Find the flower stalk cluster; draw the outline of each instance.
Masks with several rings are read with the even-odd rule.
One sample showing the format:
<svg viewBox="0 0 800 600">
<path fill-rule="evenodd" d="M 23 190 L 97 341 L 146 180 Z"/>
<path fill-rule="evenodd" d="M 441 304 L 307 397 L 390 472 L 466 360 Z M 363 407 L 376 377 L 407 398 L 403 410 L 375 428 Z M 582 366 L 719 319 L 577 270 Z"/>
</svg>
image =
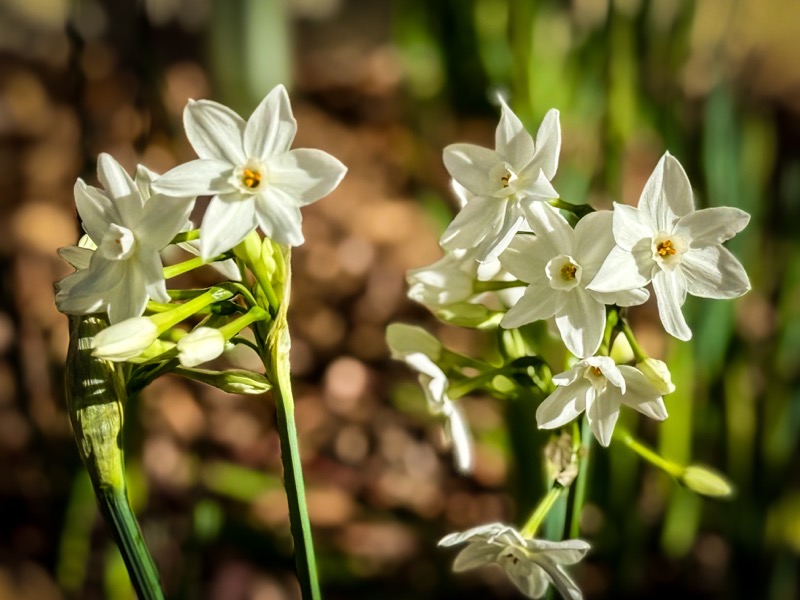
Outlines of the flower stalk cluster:
<svg viewBox="0 0 800 600">
<path fill-rule="evenodd" d="M 233 393 L 260 394 L 271 389 L 275 398 L 298 575 L 304 600 L 320 598 L 310 526 L 305 503 L 304 485 L 295 425 L 288 354 L 290 341 L 286 316 L 289 304 L 291 247 L 303 243 L 300 208 L 328 195 L 339 183 L 347 170 L 336 158 L 318 149 L 290 149 L 297 129 L 286 90 L 278 85 L 264 98 L 247 121 L 223 105 L 207 100 L 189 101 L 183 115 L 186 133 L 199 158 L 159 175 L 140 165 L 133 178 L 107 153 L 98 158 L 98 188 L 77 180 L 74 197 L 85 235 L 78 245 L 60 249 L 60 255 L 77 270 L 57 284 L 56 306 L 74 322 L 68 361 L 69 406 L 77 441 L 102 507 L 109 488 L 115 492 L 105 514 L 126 562 L 135 589 L 141 598 L 163 598 L 156 570 L 126 499 L 124 467 L 119 449 L 126 399 L 165 373 L 171 373 Z M 239 343 L 258 353 L 266 372 L 199 368 Z M 223 280 L 208 289 L 167 289 L 168 279 L 207 265 L 216 269 Z M 198 231 L 188 219 L 198 196 L 213 196 Z M 160 253 L 175 244 L 194 256 L 176 265 L 164 266 Z M 115 435 L 88 435 L 106 431 Z"/>
<path fill-rule="evenodd" d="M 458 399 L 466 393 L 486 393 L 503 401 L 538 398 L 535 416 L 538 429 L 560 431 L 560 437 L 541 436 L 550 478 L 542 500 L 520 530 L 497 522 L 446 536 L 439 545 L 469 544 L 457 557 L 453 569 L 460 571 L 488 563 L 499 564 L 524 596 L 541 598 L 551 583 L 564 598 L 582 598 L 581 592 L 560 565 L 577 563 L 590 547 L 585 541 L 564 538 L 579 536 L 579 519 L 586 492 L 591 440 L 606 448 L 615 440 L 697 493 L 717 498 L 733 492 L 723 475 L 701 465 L 679 465 L 663 458 L 616 425 L 621 410 L 632 409 L 658 422 L 668 418 L 666 398 L 675 388 L 667 365 L 643 351 L 628 321 L 628 310 L 654 297 L 665 332 L 683 341 L 692 335 L 681 309 L 688 295 L 717 299 L 737 298 L 749 290 L 749 280 L 741 264 L 722 244 L 746 227 L 750 216 L 738 209 L 725 207 L 696 209 L 691 185 L 679 161 L 666 151 L 646 183 L 636 206 L 616 202 L 610 211 L 562 200 L 553 184 L 559 160 L 561 138 L 558 110 L 547 112 L 534 139 L 502 98 L 494 150 L 464 143 L 445 147 L 443 157 L 461 209 L 439 239 L 444 255 L 437 263 L 408 272 L 409 297 L 429 308 L 434 315 L 449 325 L 481 329 L 494 334 L 496 351 L 486 360 L 454 354 L 420 328 L 395 324 L 386 331 L 392 355 L 417 371 L 431 413 L 445 414 L 459 472 L 467 471 L 473 461 L 463 455 L 472 447 L 469 425 Z M 564 344 L 564 369 L 549 365 L 542 355 L 549 329 Z M 533 538 L 541 523 L 546 523 L 550 541 Z M 564 515 L 573 515 L 567 528 Z"/>
</svg>

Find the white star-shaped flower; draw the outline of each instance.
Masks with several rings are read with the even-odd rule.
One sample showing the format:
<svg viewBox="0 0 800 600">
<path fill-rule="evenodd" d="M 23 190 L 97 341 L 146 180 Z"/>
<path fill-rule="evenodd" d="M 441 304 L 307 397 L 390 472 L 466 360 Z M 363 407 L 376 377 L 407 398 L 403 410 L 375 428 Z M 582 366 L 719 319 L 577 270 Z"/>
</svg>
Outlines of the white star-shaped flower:
<svg viewBox="0 0 800 600">
<path fill-rule="evenodd" d="M 652 281 L 661 320 L 667 332 L 681 340 L 691 339 L 691 332 L 681 312 L 687 294 L 707 298 L 732 298 L 740 296 L 750 289 L 749 279 L 740 262 L 721 244 L 742 230 L 751 218 L 745 211 L 729 207 L 719 207 L 695 210 L 690 182 L 679 162 L 667 152 L 661 159 L 646 184 L 640 198 L 638 208 L 620 204 L 614 205 L 613 230 L 616 245 L 587 289 L 606 292 L 639 288 Z"/>
<path fill-rule="evenodd" d="M 555 199 L 559 195 L 550 183 L 557 169 L 561 139 L 558 110 L 551 109 L 545 116 L 534 141 L 519 119 L 501 99 L 502 114 L 496 132 L 495 150 L 464 143 L 450 145 L 444 149 L 443 158 L 446 168 L 455 181 L 466 189 L 472 196 L 443 234 L 441 244 L 447 250 L 476 248 L 477 259 L 482 262 L 497 256 L 507 245 L 524 223 L 523 207 L 537 201 Z"/>
<path fill-rule="evenodd" d="M 653 419 L 663 420 L 668 416 L 661 394 L 644 374 L 634 367 L 622 365 L 617 366 L 610 357 L 595 356 L 578 361 L 570 370 L 554 376 L 552 380 L 558 388 L 541 403 L 536 412 L 537 425 L 543 429 L 551 429 L 563 426 L 576 418 L 585 410 L 591 429 L 602 446 L 609 446 L 621 405 L 626 405 Z"/>
<path fill-rule="evenodd" d="M 589 544 L 578 539 L 555 542 L 523 537 L 515 528 L 499 523 L 493 523 L 473 528 L 464 532 L 450 534 L 439 541 L 439 546 L 451 546 L 465 542 L 470 544 L 456 556 L 453 567 L 454 572 L 460 572 L 487 564 L 495 563 L 502 567 L 518 589 L 528 598 L 539 598 L 544 595 L 549 584 L 553 584 L 563 597 L 572 600 L 580 600 L 583 596 L 580 590 L 561 565 L 570 565 L 579 562 L 590 548 Z"/>
<path fill-rule="evenodd" d="M 246 122 L 229 108 L 209 100 L 189 101 L 184 113 L 184 123 L 187 137 L 200 158 L 178 166 L 166 173 L 154 183 L 155 190 L 174 195 L 214 195 L 201 223 L 201 257 L 208 260 L 234 247 L 258 226 L 269 237 L 278 243 L 296 246 L 303 243 L 300 208 L 328 195 L 339 183 L 347 170 L 341 162 L 325 152 L 315 149 L 289 149 L 297 131 L 286 89 L 280 84 L 266 96 Z"/>
<path fill-rule="evenodd" d="M 449 382 L 446 375 L 436 363 L 442 352 L 442 348 L 437 339 L 420 328 L 401 324 L 392 324 L 387 329 L 387 343 L 394 359 L 403 361 L 410 367 L 419 373 L 418 379 L 428 403 L 428 409 L 432 414 L 445 416 L 446 422 L 446 432 L 452 444 L 456 467 L 462 473 L 470 473 L 472 466 L 472 438 L 466 421 L 459 407 L 446 395 Z"/>
<path fill-rule="evenodd" d="M 569 351 L 579 357 L 590 356 L 596 352 L 601 342 L 605 325 L 605 304 L 629 306 L 643 303 L 649 295 L 641 289 L 611 293 L 601 293 L 585 288 L 598 271 L 614 245 L 611 227 L 612 213 L 608 211 L 591 213 L 580 220 L 574 230 L 558 211 L 546 203 L 538 202 L 524 208 L 528 223 L 536 236 L 518 235 L 500 257 L 500 262 L 512 275 L 529 284 L 524 294 L 499 323 L 505 328 L 513 328 L 555 316 L 556 324 L 563 340 Z"/>
<path fill-rule="evenodd" d="M 84 228 L 97 249 L 71 247 L 61 252 L 80 269 L 58 283 L 56 301 L 59 311 L 70 314 L 87 314 L 106 311 L 112 324 L 143 315 L 148 298 L 161 302 L 169 302 L 159 253 L 184 226 L 194 203 L 194 197 L 165 198 L 159 195 L 150 196 L 150 174 L 140 167 L 135 182 L 109 154 L 100 154 L 98 162 L 98 176 L 105 190 L 89 186 L 78 178 L 74 188 L 76 205 Z"/>
</svg>

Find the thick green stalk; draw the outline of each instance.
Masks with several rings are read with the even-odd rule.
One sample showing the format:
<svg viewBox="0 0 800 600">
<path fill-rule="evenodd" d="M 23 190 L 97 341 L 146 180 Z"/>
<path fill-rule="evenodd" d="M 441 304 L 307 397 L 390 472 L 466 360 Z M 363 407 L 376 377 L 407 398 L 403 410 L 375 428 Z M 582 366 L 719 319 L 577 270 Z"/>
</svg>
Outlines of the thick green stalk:
<svg viewBox="0 0 800 600">
<path fill-rule="evenodd" d="M 580 534 L 580 519 L 582 510 L 585 503 L 587 491 L 588 474 L 590 465 L 591 448 L 593 443 L 594 437 L 585 414 L 581 424 L 573 434 L 577 438 L 578 444 L 578 474 L 575 483 L 572 500 L 569 538 L 577 538 Z"/>
<path fill-rule="evenodd" d="M 115 540 L 128 570 L 133 586 L 141 600 L 160 600 L 164 598 L 157 571 L 128 500 L 125 481 L 124 460 L 122 448 L 123 404 L 126 397 L 124 379 L 119 365 L 92 357 L 90 343 L 92 337 L 109 324 L 100 316 L 82 317 L 71 317 L 70 343 L 66 368 L 67 406 L 80 454 L 90 476 L 100 509 Z"/>
<path fill-rule="evenodd" d="M 278 313 L 268 335 L 266 361 L 269 375 L 273 388 L 284 475 L 284 483 L 288 501 L 290 522 L 295 548 L 295 560 L 303 600 L 320 600 L 321 596 L 317 574 L 311 527 L 306 504 L 303 474 L 295 420 L 294 405 L 291 383 L 289 357 L 291 342 L 286 316 L 289 303 L 290 277 L 286 258 L 287 270 L 283 284 L 283 296 Z"/>
</svg>

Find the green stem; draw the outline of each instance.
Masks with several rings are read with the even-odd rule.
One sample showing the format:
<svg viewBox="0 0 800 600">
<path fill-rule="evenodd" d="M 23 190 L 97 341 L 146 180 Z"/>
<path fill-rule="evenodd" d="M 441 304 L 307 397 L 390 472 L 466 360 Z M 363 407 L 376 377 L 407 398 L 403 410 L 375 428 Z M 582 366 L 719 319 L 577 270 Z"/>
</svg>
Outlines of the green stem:
<svg viewBox="0 0 800 600">
<path fill-rule="evenodd" d="M 613 437 L 619 440 L 645 460 L 676 478 L 680 478 L 685 473 L 685 467 L 664 458 L 637 440 L 626 430 L 618 426 L 614 432 Z"/>
<path fill-rule="evenodd" d="M 101 511 L 121 553 L 133 585 L 141 600 L 163 600 L 158 573 L 130 506 L 126 491 L 122 437 L 124 414 L 124 403 L 126 399 L 125 382 L 121 366 L 92 356 L 88 341 L 109 324 L 105 318 L 99 316 L 71 317 L 70 342 L 66 366 L 66 393 L 67 407 L 79 452 L 89 474 Z"/>
<path fill-rule="evenodd" d="M 628 342 L 633 352 L 637 362 L 642 362 L 646 360 L 648 356 L 638 343 L 633 332 L 625 319 L 620 319 L 620 323 L 619 325 Z"/>
<path fill-rule="evenodd" d="M 179 263 L 172 265 L 163 268 L 163 274 L 165 279 L 170 279 L 179 275 L 190 271 L 200 267 L 207 263 L 200 257 L 196 257 Z"/>
<path fill-rule="evenodd" d="M 496 291 L 518 287 L 522 287 L 527 285 L 526 283 L 516 280 L 512 281 L 478 281 L 474 282 L 473 287 L 475 294 L 491 291 Z"/>
<path fill-rule="evenodd" d="M 549 204 L 555 208 L 571 212 L 579 218 L 596 211 L 588 204 L 573 204 L 560 199 L 549 200 Z"/>
<path fill-rule="evenodd" d="M 576 431 L 572 434 L 579 440 L 578 451 L 578 474 L 575 483 L 572 501 L 572 510 L 570 524 L 570 538 L 578 538 L 580 534 L 580 518 L 586 497 L 588 477 L 588 472 L 590 463 L 591 447 L 593 443 L 594 437 L 585 414 L 579 429 L 575 424 Z"/>
<path fill-rule="evenodd" d="M 533 538 L 539 527 L 564 490 L 565 488 L 556 482 L 536 507 L 521 531 L 522 537 L 529 538 Z"/>
<path fill-rule="evenodd" d="M 289 332 L 285 324 L 275 323 L 270 341 L 269 353 L 270 371 L 276 408 L 278 429 L 280 440 L 285 486 L 289 506 L 290 524 L 295 546 L 295 559 L 303 600 L 319 600 L 321 596 L 318 580 L 311 528 L 306 505 L 303 475 L 295 419 L 288 358 Z"/>
<path fill-rule="evenodd" d="M 98 487 L 93 478 L 94 487 L 100 509 L 119 549 L 126 566 L 134 588 L 140 600 L 164 600 L 164 595 L 160 586 L 159 575 L 145 542 L 135 516 L 131 508 L 125 489 L 114 489 Z"/>
<path fill-rule="evenodd" d="M 189 241 L 197 240 L 200 236 L 200 229 L 194 229 L 177 234 L 170 242 L 170 244 L 177 244 Z"/>
</svg>

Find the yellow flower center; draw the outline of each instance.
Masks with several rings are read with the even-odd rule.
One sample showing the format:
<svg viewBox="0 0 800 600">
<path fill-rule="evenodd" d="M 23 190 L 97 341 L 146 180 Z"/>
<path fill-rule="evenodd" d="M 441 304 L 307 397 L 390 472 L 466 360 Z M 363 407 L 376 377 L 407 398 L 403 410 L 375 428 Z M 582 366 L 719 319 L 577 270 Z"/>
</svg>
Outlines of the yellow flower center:
<svg viewBox="0 0 800 600">
<path fill-rule="evenodd" d="M 510 174 L 507 170 L 504 175 L 500 178 L 501 183 L 502 181 L 503 188 L 508 188 L 511 177 L 511 172 Z"/>
<path fill-rule="evenodd" d="M 574 263 L 567 263 L 562 266 L 560 273 L 564 279 L 575 279 L 576 275 L 577 267 Z"/>
<path fill-rule="evenodd" d="M 602 376 L 602 372 L 600 368 L 595 366 L 591 366 L 593 367 L 590 367 L 590 371 L 593 375 L 598 377 Z"/>
<path fill-rule="evenodd" d="M 242 173 L 241 179 L 243 184 L 248 188 L 253 190 L 258 188 L 261 182 L 262 177 L 260 173 L 253 169 L 249 168 L 245 168 Z"/>
<path fill-rule="evenodd" d="M 671 240 L 667 239 L 657 244 L 656 251 L 659 256 L 663 258 L 668 255 L 671 256 L 675 255 L 677 253 L 677 249 L 673 245 Z"/>
</svg>

